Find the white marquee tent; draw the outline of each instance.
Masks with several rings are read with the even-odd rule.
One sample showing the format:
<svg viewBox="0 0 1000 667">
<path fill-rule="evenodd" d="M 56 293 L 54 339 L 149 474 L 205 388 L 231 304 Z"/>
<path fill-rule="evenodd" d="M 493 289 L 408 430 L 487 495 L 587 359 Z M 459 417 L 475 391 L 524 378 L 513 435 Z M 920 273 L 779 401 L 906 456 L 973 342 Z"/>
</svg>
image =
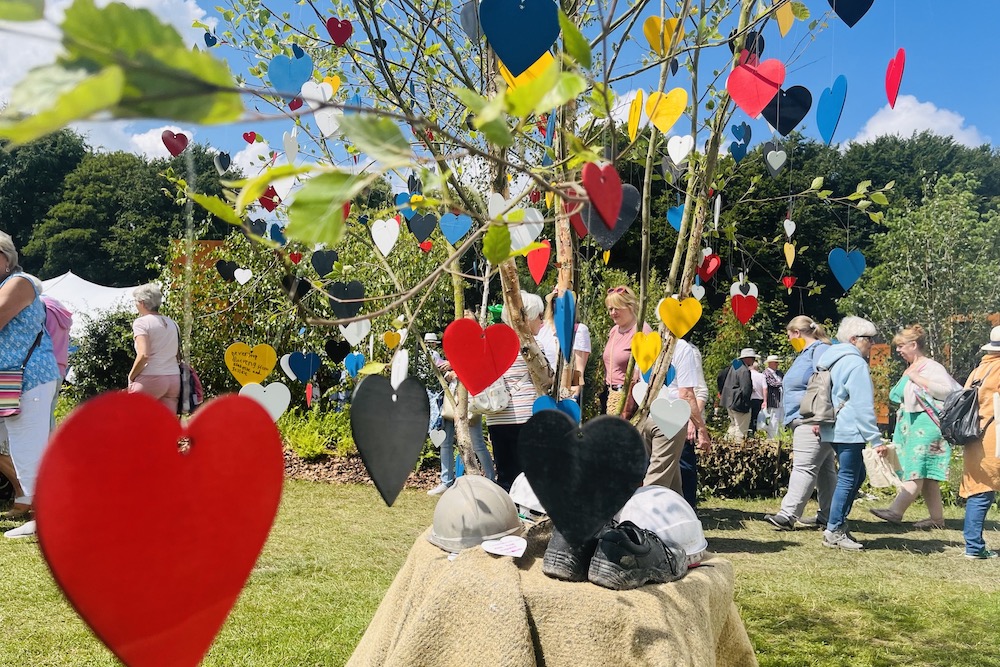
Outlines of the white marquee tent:
<svg viewBox="0 0 1000 667">
<path fill-rule="evenodd" d="M 133 302 L 132 294 L 135 287 L 117 288 L 108 287 L 90 282 L 76 275 L 70 271 L 58 277 L 43 281 L 43 292 L 59 301 L 74 314 L 71 336 L 81 336 L 86 320 L 97 318 L 103 313 L 131 307 Z"/>
</svg>

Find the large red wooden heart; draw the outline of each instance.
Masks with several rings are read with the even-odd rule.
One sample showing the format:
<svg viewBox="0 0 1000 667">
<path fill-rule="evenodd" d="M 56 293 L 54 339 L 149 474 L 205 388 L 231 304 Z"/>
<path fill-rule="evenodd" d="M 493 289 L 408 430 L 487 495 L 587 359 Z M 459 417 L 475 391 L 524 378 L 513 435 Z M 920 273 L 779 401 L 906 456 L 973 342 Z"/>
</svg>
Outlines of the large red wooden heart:
<svg viewBox="0 0 1000 667">
<path fill-rule="evenodd" d="M 752 296 L 745 296 L 741 294 L 737 294 L 731 298 L 732 307 L 735 317 L 745 326 L 756 312 L 758 308 L 758 301 L 756 297 Z"/>
<path fill-rule="evenodd" d="M 444 331 L 442 345 L 446 356 L 458 378 L 465 385 L 471 396 L 480 393 L 501 376 L 514 362 L 519 352 L 520 344 L 516 332 L 507 324 L 494 324 L 483 330 L 475 320 L 463 318 L 452 322 Z"/>
<path fill-rule="evenodd" d="M 776 59 L 771 59 L 755 64 L 747 51 L 744 51 L 740 59 L 740 64 L 735 67 L 727 79 L 727 90 L 735 103 L 752 118 L 756 118 L 778 93 L 785 79 L 786 72 L 783 64 Z"/>
<path fill-rule="evenodd" d="M 202 407 L 185 428 L 162 404 L 147 395 L 113 392 L 92 399 L 74 411 L 52 437 L 39 472 L 35 502 L 41 548 L 55 578 L 73 606 L 101 640 L 128 666 L 197 665 L 212 643 L 251 572 L 269 532 L 279 505 L 283 475 L 281 439 L 272 419 L 255 400 L 233 395 L 214 399 Z M 189 438 L 190 450 L 184 455 L 177 450 L 180 438 Z"/>
<path fill-rule="evenodd" d="M 582 170 L 582 183 L 593 206 L 597 211 L 608 229 L 614 229 L 617 223 L 622 203 L 623 196 L 621 179 L 612 163 L 601 167 L 594 163 L 586 163 Z"/>
<path fill-rule="evenodd" d="M 530 274 L 537 285 L 541 282 L 548 265 L 549 260 L 551 256 L 551 244 L 549 240 L 543 240 L 539 242 L 546 247 L 540 248 L 527 253 L 526 259 Z"/>
<path fill-rule="evenodd" d="M 570 216 L 570 223 L 580 239 L 584 238 L 587 234 L 587 229 L 582 217 L 582 207 L 580 202 L 566 200 L 563 204 L 564 212 Z M 570 188 L 568 194 L 574 196 L 578 193 L 575 189 Z"/>
<path fill-rule="evenodd" d="M 905 49 L 900 48 L 894 58 L 890 60 L 886 71 L 885 86 L 888 100 L 891 108 L 893 109 L 897 98 L 905 66 Z"/>
<path fill-rule="evenodd" d="M 189 142 L 188 137 L 182 133 L 175 133 L 168 129 L 161 132 L 161 139 L 170 154 L 176 157 L 185 150 Z"/>
<path fill-rule="evenodd" d="M 259 202 L 267 211 L 271 212 L 275 210 L 281 201 L 274 186 L 269 186 L 263 195 L 259 198 Z"/>
<path fill-rule="evenodd" d="M 703 283 L 708 281 L 714 276 L 721 266 L 722 261 L 720 256 L 714 253 L 705 256 L 705 257 L 701 265 L 698 267 L 697 272 Z"/>
<path fill-rule="evenodd" d="M 334 44 L 338 46 L 344 46 L 353 33 L 353 27 L 351 21 L 347 20 L 341 20 L 336 17 L 332 17 L 327 20 L 326 25 L 328 31 Z"/>
</svg>

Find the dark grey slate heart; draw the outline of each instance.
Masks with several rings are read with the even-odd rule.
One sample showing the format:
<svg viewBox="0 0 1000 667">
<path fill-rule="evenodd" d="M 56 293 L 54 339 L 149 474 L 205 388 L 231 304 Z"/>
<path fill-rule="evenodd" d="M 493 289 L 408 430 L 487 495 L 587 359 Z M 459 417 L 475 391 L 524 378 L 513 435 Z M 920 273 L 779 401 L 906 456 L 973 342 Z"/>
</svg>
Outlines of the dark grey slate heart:
<svg viewBox="0 0 1000 667">
<path fill-rule="evenodd" d="M 473 43 L 478 42 L 483 36 L 479 15 L 479 0 L 472 0 L 464 5 L 460 13 L 460 21 L 464 31 Z"/>
<path fill-rule="evenodd" d="M 214 165 L 219 175 L 224 175 L 231 165 L 231 157 L 229 153 L 221 152 L 214 157 Z"/>
<path fill-rule="evenodd" d="M 338 260 L 339 256 L 337 252 L 332 250 L 320 250 L 314 252 L 311 257 L 311 263 L 313 267 L 317 272 L 319 276 L 323 277 L 330 273 L 333 269 L 334 265 Z"/>
<path fill-rule="evenodd" d="M 431 234 L 438 223 L 438 218 L 432 213 L 418 214 L 413 215 L 407 223 L 410 230 L 417 239 L 419 243 L 425 242 Z"/>
<path fill-rule="evenodd" d="M 642 437 L 630 423 L 619 417 L 604 415 L 591 420 L 580 427 L 566 414 L 553 410 L 544 410 L 532 416 L 521 429 L 518 444 L 519 459 L 532 489 L 562 535 L 571 543 L 581 544 L 596 534 L 624 505 L 643 481 L 648 462 Z"/>
<path fill-rule="evenodd" d="M 326 341 L 324 348 L 330 360 L 336 363 L 342 363 L 351 350 L 351 346 L 347 341 L 341 340 L 331 340 Z"/>
<path fill-rule="evenodd" d="M 786 89 L 779 89 L 778 93 L 761 112 L 763 116 L 771 126 L 775 128 L 782 136 L 786 136 L 802 122 L 811 109 L 812 101 L 812 95 L 806 87 L 796 85 Z"/>
<path fill-rule="evenodd" d="M 251 234 L 260 237 L 264 237 L 267 231 L 267 223 L 263 220 L 252 219 L 246 222 L 243 229 L 245 234 Z"/>
<path fill-rule="evenodd" d="M 215 267 L 222 278 L 227 282 L 233 282 L 235 279 L 235 270 L 240 267 L 236 262 L 223 260 L 220 259 L 216 262 Z"/>
<path fill-rule="evenodd" d="M 285 294 L 293 303 L 297 303 L 308 294 L 311 289 L 311 285 L 308 281 L 292 275 L 287 275 L 282 277 L 281 282 Z"/>
<path fill-rule="evenodd" d="M 364 297 L 365 291 L 363 284 L 359 281 L 353 281 L 349 283 L 335 282 L 330 285 L 328 291 L 330 295 L 330 305 L 336 317 L 342 319 L 353 317 L 359 312 L 363 304 L 359 300 Z"/>
<path fill-rule="evenodd" d="M 353 438 L 364 464 L 378 491 L 388 506 L 392 505 L 415 466 L 425 443 L 430 415 L 429 399 L 425 387 L 415 378 L 407 378 L 394 390 L 389 380 L 382 376 L 372 375 L 359 382 L 352 401 L 350 419 Z"/>
<path fill-rule="evenodd" d="M 625 234 L 636 218 L 640 210 L 641 200 L 639 191 L 630 184 L 623 184 L 622 189 L 623 196 L 618 219 L 613 229 L 609 229 L 597 211 L 589 202 L 585 204 L 581 212 L 582 219 L 589 232 L 604 250 L 608 250 Z"/>
</svg>

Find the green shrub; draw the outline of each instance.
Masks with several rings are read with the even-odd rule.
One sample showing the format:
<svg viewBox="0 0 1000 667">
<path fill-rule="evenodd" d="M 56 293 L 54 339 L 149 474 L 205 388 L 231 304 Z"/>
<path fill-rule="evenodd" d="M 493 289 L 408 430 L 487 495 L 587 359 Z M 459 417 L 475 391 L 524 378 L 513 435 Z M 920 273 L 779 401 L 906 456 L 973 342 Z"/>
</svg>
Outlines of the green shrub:
<svg viewBox="0 0 1000 667">
<path fill-rule="evenodd" d="M 132 323 L 137 316 L 135 312 L 118 311 L 87 320 L 77 348 L 70 356 L 69 363 L 73 370 L 73 384 L 66 390 L 67 398 L 72 403 L 77 403 L 109 390 L 121 390 L 127 386 L 127 377 L 135 358 L 132 333 Z"/>
<path fill-rule="evenodd" d="M 715 440 L 710 454 L 700 454 L 698 463 L 700 492 L 704 495 L 729 498 L 766 497 L 776 497 L 787 485 L 791 467 L 791 447 L 781 442 L 748 437 L 742 444 L 726 440 Z"/>
<path fill-rule="evenodd" d="M 286 445 L 294 451 L 296 455 L 305 460 L 315 460 L 331 455 L 343 457 L 357 451 L 351 433 L 349 407 L 340 412 L 332 411 L 306 410 L 293 409 L 285 413 L 278 421 L 278 426 Z"/>
</svg>

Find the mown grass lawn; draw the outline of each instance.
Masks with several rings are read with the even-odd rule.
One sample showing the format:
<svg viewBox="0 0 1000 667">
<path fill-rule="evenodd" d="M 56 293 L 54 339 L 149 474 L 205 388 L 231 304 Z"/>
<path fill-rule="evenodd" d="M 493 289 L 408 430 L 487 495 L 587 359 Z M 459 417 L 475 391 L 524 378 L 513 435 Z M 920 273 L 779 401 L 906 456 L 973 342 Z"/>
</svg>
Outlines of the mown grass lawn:
<svg viewBox="0 0 1000 667">
<path fill-rule="evenodd" d="M 776 501 L 734 501 L 710 499 L 701 511 L 712 549 L 735 561 L 737 574 L 736 600 L 762 666 L 842 665 L 846 666 L 937 665 L 1000 666 L 1000 561 L 969 561 L 961 557 L 961 508 L 947 508 L 948 530 L 923 532 L 885 524 L 867 515 L 872 503 L 858 502 L 852 515 L 853 533 L 869 547 L 863 554 L 850 554 L 823 548 L 819 531 L 780 533 L 758 519 L 776 506 Z M 393 508 L 386 508 L 372 487 L 333 485 L 288 481 L 276 526 L 250 581 L 204 664 L 218 666 L 287 666 L 342 665 L 349 657 L 414 540 L 431 521 L 435 500 L 420 491 L 403 491 Z M 0 645 L 0 666 L 97 666 L 118 664 L 74 614 L 54 585 L 34 541 L 0 540 L 0 621 L 5 633 Z M 988 543 L 1000 549 L 1000 533 L 995 522 L 988 521 Z M 922 508 L 914 507 L 912 518 L 922 518 Z M 111 514 L 94 520 L 114 520 Z"/>
</svg>

